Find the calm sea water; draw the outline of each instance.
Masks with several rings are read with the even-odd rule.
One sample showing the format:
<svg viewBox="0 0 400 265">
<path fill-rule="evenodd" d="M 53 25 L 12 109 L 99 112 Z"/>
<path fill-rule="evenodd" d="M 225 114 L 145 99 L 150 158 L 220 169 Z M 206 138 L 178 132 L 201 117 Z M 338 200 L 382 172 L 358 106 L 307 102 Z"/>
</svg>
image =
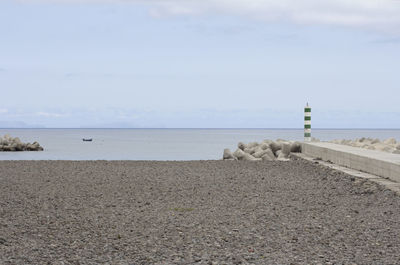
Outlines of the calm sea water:
<svg viewBox="0 0 400 265">
<path fill-rule="evenodd" d="M 0 152 L 0 160 L 197 160 L 222 159 L 223 148 L 229 148 L 234 151 L 239 141 L 245 142 L 260 141 L 267 139 L 274 139 L 303 140 L 303 130 L 299 129 L 0 129 L 0 135 L 9 134 L 14 137 L 18 137 L 25 142 L 38 141 L 46 150 L 42 152 Z M 343 139 L 353 139 L 363 137 L 370 137 L 384 139 L 393 137 L 400 141 L 400 130 L 319 130 L 315 129 L 312 136 L 322 140 Z M 93 142 L 83 142 L 81 138 L 93 138 Z"/>
</svg>

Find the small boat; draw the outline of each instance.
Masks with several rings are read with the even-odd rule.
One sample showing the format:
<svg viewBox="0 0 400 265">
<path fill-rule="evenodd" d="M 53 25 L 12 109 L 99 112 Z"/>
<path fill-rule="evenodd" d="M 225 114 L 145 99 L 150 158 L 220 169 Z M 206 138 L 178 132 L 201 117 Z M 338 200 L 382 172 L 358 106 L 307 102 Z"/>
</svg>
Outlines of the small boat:
<svg viewBox="0 0 400 265">
<path fill-rule="evenodd" d="M 94 139 L 90 138 L 83 138 L 82 140 L 85 142 L 90 142 Z"/>
</svg>

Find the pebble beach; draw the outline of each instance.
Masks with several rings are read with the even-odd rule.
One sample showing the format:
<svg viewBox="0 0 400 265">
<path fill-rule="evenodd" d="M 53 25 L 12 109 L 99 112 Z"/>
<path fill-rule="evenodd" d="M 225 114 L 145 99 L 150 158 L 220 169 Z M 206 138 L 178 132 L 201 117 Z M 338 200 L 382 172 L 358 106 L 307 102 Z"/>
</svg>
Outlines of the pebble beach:
<svg viewBox="0 0 400 265">
<path fill-rule="evenodd" d="M 313 162 L 293 158 L 289 161 L 184 161 L 176 162 L 128 161 L 0 161 L 0 264 L 396 264 L 400 259 L 400 200 L 398 195 L 382 186 L 319 165 L 317 161 Z"/>
</svg>

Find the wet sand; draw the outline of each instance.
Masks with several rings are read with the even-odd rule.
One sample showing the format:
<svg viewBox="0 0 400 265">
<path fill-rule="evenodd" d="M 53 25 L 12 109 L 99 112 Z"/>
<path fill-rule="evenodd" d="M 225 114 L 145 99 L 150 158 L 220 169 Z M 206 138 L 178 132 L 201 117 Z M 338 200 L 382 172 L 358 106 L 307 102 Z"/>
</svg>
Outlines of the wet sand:
<svg viewBox="0 0 400 265">
<path fill-rule="evenodd" d="M 0 264 L 253 264 L 396 264 L 400 259 L 400 197 L 393 192 L 372 182 L 355 178 L 308 161 L 294 160 L 289 162 L 267 161 L 258 162 L 232 161 L 153 162 L 147 161 L 0 161 Z"/>
</svg>

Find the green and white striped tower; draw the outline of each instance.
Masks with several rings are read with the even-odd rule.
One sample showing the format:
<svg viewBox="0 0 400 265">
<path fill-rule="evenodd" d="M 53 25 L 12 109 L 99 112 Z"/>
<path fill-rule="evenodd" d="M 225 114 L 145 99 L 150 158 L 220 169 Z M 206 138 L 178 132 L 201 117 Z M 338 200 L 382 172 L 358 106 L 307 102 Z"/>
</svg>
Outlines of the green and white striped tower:
<svg viewBox="0 0 400 265">
<path fill-rule="evenodd" d="M 304 141 L 308 142 L 311 141 L 311 108 L 307 102 L 306 108 L 305 106 L 304 111 Z"/>
</svg>

